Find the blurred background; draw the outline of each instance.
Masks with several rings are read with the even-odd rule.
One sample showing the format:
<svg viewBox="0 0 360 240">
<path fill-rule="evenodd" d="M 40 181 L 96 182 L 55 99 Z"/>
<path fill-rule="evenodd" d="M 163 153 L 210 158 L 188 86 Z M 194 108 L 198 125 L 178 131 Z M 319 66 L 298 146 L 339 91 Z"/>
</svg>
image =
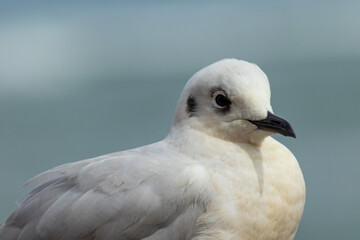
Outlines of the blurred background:
<svg viewBox="0 0 360 240">
<path fill-rule="evenodd" d="M 165 137 L 171 125 L 178 97 L 186 81 L 199 69 L 223 58 L 233 57 L 257 63 L 269 77 L 272 89 L 272 104 L 275 112 L 291 122 L 297 134 L 297 140 L 276 136 L 276 138 L 290 148 L 299 160 L 307 184 L 307 201 L 296 239 L 358 239 L 360 223 L 360 160 L 358 156 L 360 127 L 360 13 L 360 1 L 314 1 L 300 0 L 262 1 L 150 1 L 50 1 L 0 1 L 0 223 L 17 207 L 14 202 L 29 189 L 20 187 L 23 183 L 36 174 L 58 165 L 152 143 Z"/>
</svg>

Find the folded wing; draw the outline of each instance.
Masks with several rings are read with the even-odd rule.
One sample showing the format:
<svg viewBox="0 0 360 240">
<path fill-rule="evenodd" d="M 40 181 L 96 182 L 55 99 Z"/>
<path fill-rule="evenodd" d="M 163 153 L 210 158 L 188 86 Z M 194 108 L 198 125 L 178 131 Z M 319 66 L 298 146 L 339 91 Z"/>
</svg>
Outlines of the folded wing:
<svg viewBox="0 0 360 240">
<path fill-rule="evenodd" d="M 197 220 L 205 211 L 205 200 L 199 197 L 198 193 L 192 190 L 187 180 L 182 178 L 182 166 L 180 165 L 175 168 L 164 166 L 164 162 L 156 156 L 141 157 L 138 152 L 130 152 L 108 155 L 61 166 L 39 175 L 29 182 L 39 184 L 18 202 L 19 207 L 0 228 L 0 239 L 13 240 L 83 240 L 156 239 L 190 239 L 197 231 Z"/>
</svg>

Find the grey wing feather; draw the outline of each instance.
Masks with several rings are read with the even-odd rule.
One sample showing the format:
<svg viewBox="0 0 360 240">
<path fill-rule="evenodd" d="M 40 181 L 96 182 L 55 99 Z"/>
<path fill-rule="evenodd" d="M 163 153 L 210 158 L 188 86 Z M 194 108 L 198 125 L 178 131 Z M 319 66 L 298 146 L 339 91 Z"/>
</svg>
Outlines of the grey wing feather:
<svg viewBox="0 0 360 240">
<path fill-rule="evenodd" d="M 196 194 L 189 191 L 179 192 L 172 189 L 174 185 L 160 179 L 162 175 L 156 175 L 156 171 L 150 172 L 143 176 L 143 169 L 129 169 L 125 161 L 120 161 L 112 156 L 101 157 L 70 164 L 64 165 L 39 175 L 30 181 L 40 184 L 17 202 L 20 206 L 7 220 L 0 228 L 0 239 L 9 240 L 98 240 L 145 239 L 149 240 L 176 239 L 180 240 L 191 239 L 192 235 L 196 233 L 196 221 L 205 210 L 205 205 Z M 144 163 L 144 168 L 149 167 Z M 105 165 L 103 161 L 108 161 Z"/>
</svg>

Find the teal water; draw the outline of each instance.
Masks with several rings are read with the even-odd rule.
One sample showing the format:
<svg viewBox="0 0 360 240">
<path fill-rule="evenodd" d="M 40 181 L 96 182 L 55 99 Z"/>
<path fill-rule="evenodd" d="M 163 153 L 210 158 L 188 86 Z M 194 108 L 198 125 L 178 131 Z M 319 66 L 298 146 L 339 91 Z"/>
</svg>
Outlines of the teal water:
<svg viewBox="0 0 360 240">
<path fill-rule="evenodd" d="M 358 239 L 360 191 L 358 185 L 360 181 L 359 141 L 360 127 L 360 76 L 359 71 L 360 63 L 359 4 L 355 1 L 320 1 L 316 3 L 301 1 L 250 4 L 242 1 L 221 3 L 165 3 L 158 1 L 153 5 L 114 3 L 99 6 L 92 2 L 89 7 L 67 2 L 63 4 L 31 6 L 22 8 L 4 0 L 0 5 L 0 223 L 16 208 L 15 201 L 28 190 L 20 186 L 32 176 L 58 165 L 152 143 L 165 137 L 170 127 L 178 98 L 183 87 L 191 75 L 201 68 L 224 57 L 234 57 L 256 62 L 269 77 L 272 91 L 272 105 L 275 112 L 291 122 L 297 135 L 296 139 L 274 136 L 292 150 L 301 165 L 307 186 L 307 200 L 303 217 L 296 239 Z"/>
</svg>

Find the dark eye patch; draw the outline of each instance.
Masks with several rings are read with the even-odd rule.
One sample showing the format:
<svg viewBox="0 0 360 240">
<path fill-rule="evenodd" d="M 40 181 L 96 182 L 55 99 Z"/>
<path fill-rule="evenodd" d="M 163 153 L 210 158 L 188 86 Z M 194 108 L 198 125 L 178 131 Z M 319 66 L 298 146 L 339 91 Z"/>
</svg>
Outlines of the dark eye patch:
<svg viewBox="0 0 360 240">
<path fill-rule="evenodd" d="M 187 100 L 187 105 L 186 110 L 189 115 L 189 117 L 192 117 L 194 114 L 196 110 L 197 104 L 197 103 L 194 97 L 190 96 L 189 96 Z"/>
</svg>

